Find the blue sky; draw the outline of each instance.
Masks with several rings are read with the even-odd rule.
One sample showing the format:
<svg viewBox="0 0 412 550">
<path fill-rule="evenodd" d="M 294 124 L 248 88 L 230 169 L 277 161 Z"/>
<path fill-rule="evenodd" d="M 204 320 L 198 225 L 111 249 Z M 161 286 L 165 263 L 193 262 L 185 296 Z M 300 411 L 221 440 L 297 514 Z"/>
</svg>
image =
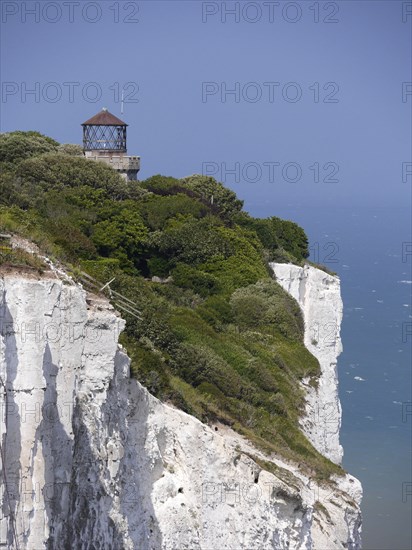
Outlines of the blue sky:
<svg viewBox="0 0 412 550">
<path fill-rule="evenodd" d="M 404 204 L 409 200 L 412 175 L 402 182 L 402 163 L 410 162 L 412 93 L 402 100 L 402 83 L 412 81 L 410 60 L 412 15 L 404 2 L 388 1 L 300 2 L 110 2 L 2 2 L 2 79 L 1 130 L 36 129 L 64 142 L 81 142 L 81 123 L 104 106 L 119 116 L 118 89 L 127 84 L 124 118 L 129 124 L 129 153 L 142 156 L 142 179 L 156 173 L 183 176 L 208 170 L 244 197 L 250 210 L 277 208 L 277 204 L 335 207 L 344 204 Z M 237 95 L 224 92 L 237 88 Z M 26 92 L 37 88 L 37 95 Z"/>
</svg>

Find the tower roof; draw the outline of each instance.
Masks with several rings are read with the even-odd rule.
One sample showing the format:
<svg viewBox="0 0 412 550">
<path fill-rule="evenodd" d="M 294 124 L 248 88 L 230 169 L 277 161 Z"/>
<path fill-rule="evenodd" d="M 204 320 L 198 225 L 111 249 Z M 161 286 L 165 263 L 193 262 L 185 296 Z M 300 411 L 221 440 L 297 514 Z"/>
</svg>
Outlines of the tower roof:
<svg viewBox="0 0 412 550">
<path fill-rule="evenodd" d="M 99 126 L 128 126 L 127 124 L 112 114 L 104 107 L 101 111 L 83 123 L 82 122 L 82 126 L 88 125 Z"/>
</svg>

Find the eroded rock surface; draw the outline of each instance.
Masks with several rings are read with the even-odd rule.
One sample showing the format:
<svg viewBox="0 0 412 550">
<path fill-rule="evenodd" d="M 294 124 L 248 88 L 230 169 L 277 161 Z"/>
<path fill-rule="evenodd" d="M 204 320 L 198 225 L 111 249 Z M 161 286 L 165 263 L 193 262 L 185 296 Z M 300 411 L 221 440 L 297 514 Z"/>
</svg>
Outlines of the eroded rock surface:
<svg viewBox="0 0 412 550">
<path fill-rule="evenodd" d="M 0 476 L 0 542 L 13 549 L 17 538 L 20 550 L 121 550 L 213 550 L 360 549 L 360 483 L 350 475 L 337 479 L 334 484 L 320 486 L 293 467 L 275 458 L 272 462 L 275 474 L 262 469 L 252 457 L 267 459 L 237 434 L 222 426 L 208 427 L 194 418 L 159 401 L 129 375 L 129 359 L 117 342 L 124 323 L 106 301 L 88 295 L 78 286 L 61 281 L 54 273 L 40 277 L 9 273 L 0 276 L 0 375 L 6 389 L 0 391 L 2 456 Z M 311 292 L 305 291 L 304 318 L 316 307 L 310 301 L 328 304 L 328 296 L 337 295 L 336 282 L 330 281 L 331 294 L 327 294 L 323 282 L 311 276 Z M 311 439 L 321 448 L 319 436 L 312 425 L 311 404 L 302 426 Z M 333 443 L 322 447 L 329 456 L 339 459 L 338 432 Z M 336 391 L 336 374 L 329 374 L 335 388 L 328 398 Z M 320 390 L 308 400 L 323 399 Z M 321 373 L 327 383 L 326 362 Z"/>
<path fill-rule="evenodd" d="M 339 434 L 341 423 L 341 408 L 338 392 L 337 359 L 342 351 L 340 332 L 343 310 L 339 278 L 311 266 L 300 267 L 292 264 L 285 264 L 273 263 L 271 266 L 276 276 L 277 282 L 289 293 L 294 297 L 301 307 L 305 323 L 304 344 L 318 360 L 321 368 L 321 374 L 317 387 L 312 387 L 307 379 L 304 384 L 306 396 L 306 416 L 301 419 L 301 426 L 305 434 L 317 450 L 334 462 L 341 463 L 343 454 L 343 449 L 339 442 Z"/>
</svg>

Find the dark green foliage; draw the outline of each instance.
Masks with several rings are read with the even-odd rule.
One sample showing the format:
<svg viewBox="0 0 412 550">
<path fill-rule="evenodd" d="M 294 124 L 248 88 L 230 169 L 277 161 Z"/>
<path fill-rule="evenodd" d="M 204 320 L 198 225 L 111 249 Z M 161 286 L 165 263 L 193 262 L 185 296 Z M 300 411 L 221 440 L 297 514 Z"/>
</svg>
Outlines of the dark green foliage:
<svg viewBox="0 0 412 550">
<path fill-rule="evenodd" d="M 304 326 L 299 306 L 294 299 L 272 280 L 261 281 L 256 284 L 236 290 L 232 295 L 231 300 L 231 304 L 236 324 L 243 328 L 253 329 L 257 328 L 265 332 L 274 330 L 274 326 L 284 337 L 303 341 Z"/>
<path fill-rule="evenodd" d="M 224 295 L 214 295 L 205 300 L 197 309 L 198 314 L 216 330 L 223 330 L 224 327 L 234 322 L 233 310 L 230 304 L 228 296 Z"/>
<path fill-rule="evenodd" d="M 202 297 L 206 297 L 211 294 L 218 292 L 220 287 L 219 278 L 183 263 L 178 263 L 176 267 L 172 270 L 173 282 L 179 287 L 193 290 L 194 292 Z"/>
<path fill-rule="evenodd" d="M 124 209 L 120 213 L 98 222 L 93 228 L 92 236 L 92 240 L 100 255 L 108 257 L 113 257 L 121 259 L 124 265 L 128 261 L 132 264 L 138 264 L 139 256 L 142 252 L 147 238 L 148 231 L 139 214 L 128 209 Z"/>
<path fill-rule="evenodd" d="M 179 180 L 175 178 L 159 175 L 155 175 L 141 182 L 141 186 L 145 189 L 155 194 L 165 196 L 169 196 L 178 193 L 182 191 L 182 187 Z"/>
<path fill-rule="evenodd" d="M 16 180 L 15 175 L 11 172 L 4 170 L 5 163 L 3 163 L 3 169 L 0 164 L 0 205 L 13 205 L 24 208 L 27 208 L 29 204 L 28 200 L 19 190 L 16 184 Z"/>
<path fill-rule="evenodd" d="M 106 282 L 112 279 L 117 276 L 121 273 L 120 266 L 120 262 L 118 259 L 108 258 L 103 259 L 101 258 L 97 260 L 85 260 L 80 262 L 80 268 L 92 277 L 98 281 Z"/>
<path fill-rule="evenodd" d="M 126 182 L 114 171 L 108 166 L 102 163 L 95 162 L 82 157 L 73 157 L 60 153 L 47 153 L 22 161 L 18 166 L 16 170 L 16 174 L 22 181 L 31 185 L 41 186 L 45 190 L 56 188 L 61 189 L 68 187 L 88 186 L 94 189 L 105 189 L 111 198 L 116 200 L 128 197 L 128 190 Z"/>
<path fill-rule="evenodd" d="M 18 131 L 7 133 L 0 134 L 0 162 L 9 163 L 17 163 L 25 159 L 58 150 L 57 149 L 59 144 L 54 140 L 37 132 L 31 131 L 26 132 Z"/>
<path fill-rule="evenodd" d="M 221 392 L 226 397 L 240 397 L 245 390 L 243 380 L 236 371 L 218 354 L 206 346 L 204 348 L 198 345 L 182 344 L 178 349 L 176 354 L 173 359 L 172 369 L 176 371 L 180 377 L 190 384 L 195 387 L 205 382 L 212 382 Z"/>
<path fill-rule="evenodd" d="M 270 276 L 267 260 L 302 262 L 307 255 L 307 241 L 303 230 L 293 223 L 275 217 L 264 220 L 252 218 L 242 211 L 242 203 L 234 193 L 212 178 L 196 175 L 181 180 L 158 175 L 141 182 L 126 183 L 108 166 L 81 158 L 77 146 L 63 146 L 37 133 L 17 132 L 0 138 L 0 160 L 4 169 L 0 177 L 0 231 L 10 231 L 31 238 L 47 253 L 72 264 L 71 273 L 80 279 L 82 270 L 103 284 L 112 280 L 111 289 L 133 301 L 140 312 L 140 316 L 121 311 L 128 324 L 122 339 L 132 360 L 132 374 L 154 394 L 204 421 L 220 421 L 232 426 L 266 451 L 280 453 L 290 460 L 305 463 L 321 477 L 340 470 L 318 454 L 299 429 L 298 418 L 304 407 L 304 397 L 300 381 L 309 376 L 315 385 L 320 365 L 303 345 L 303 322 L 299 306 Z M 150 280 L 154 275 L 167 279 L 162 281 Z"/>
<path fill-rule="evenodd" d="M 237 223 L 256 232 L 264 248 L 269 251 L 269 259 L 273 261 L 300 261 L 304 260 L 309 256 L 308 243 L 307 238 L 303 230 L 298 225 L 293 222 L 274 217 L 263 219 L 257 219 L 251 217 L 245 213 L 241 213 L 236 218 Z"/>
<path fill-rule="evenodd" d="M 277 233 L 279 241 L 282 247 L 294 257 L 301 260 L 305 259 L 309 256 L 308 241 L 305 233 L 302 228 L 295 223 L 275 217 L 268 218 L 271 228 Z"/>
<path fill-rule="evenodd" d="M 267 272 L 263 256 L 263 249 L 255 233 L 247 231 L 237 226 L 233 228 L 222 227 L 218 228 L 218 234 L 224 247 L 220 253 L 215 253 L 204 263 L 199 266 L 201 269 L 219 277 L 222 290 L 226 292 L 232 292 L 237 288 L 245 286 L 256 282 L 260 279 L 267 277 Z"/>
<path fill-rule="evenodd" d="M 217 386 L 209 382 L 204 381 L 197 388 L 200 393 L 204 394 L 206 398 L 210 399 L 210 398 L 214 399 L 221 400 L 225 398 L 225 396 L 223 392 L 217 388 Z"/>
<path fill-rule="evenodd" d="M 147 260 L 147 265 L 149 272 L 150 276 L 166 277 L 170 274 L 171 266 L 171 262 L 165 258 L 154 254 Z"/>
<path fill-rule="evenodd" d="M 97 253 L 96 248 L 93 243 L 84 234 L 81 230 L 68 220 L 59 219 L 55 220 L 51 219 L 47 225 L 47 228 L 49 232 L 55 235 L 54 243 L 65 251 L 64 258 L 73 261 L 78 261 L 84 258 L 96 257 Z"/>
<path fill-rule="evenodd" d="M 155 351 L 147 342 L 137 341 L 125 338 L 124 343 L 127 347 L 128 353 L 132 363 L 132 373 L 152 394 L 157 395 L 164 393 L 170 386 L 169 378 L 165 368 L 164 359 L 160 353 Z"/>
<path fill-rule="evenodd" d="M 199 220 L 191 216 L 187 217 L 182 217 L 178 216 L 170 221 L 165 230 L 152 233 L 151 243 L 152 247 L 156 249 L 164 256 L 172 259 L 175 263 L 182 262 L 195 265 L 203 262 L 216 255 L 221 255 L 227 258 L 233 251 L 229 242 L 219 230 L 220 223 L 218 219 L 210 216 Z"/>
<path fill-rule="evenodd" d="M 156 175 L 140 183 L 143 188 L 157 195 L 166 196 L 172 196 L 178 194 L 184 194 L 189 197 L 196 200 L 206 208 L 206 210 L 220 217 L 223 222 L 231 224 L 235 215 L 241 211 L 243 206 L 243 201 L 239 200 L 234 192 L 228 189 L 211 177 L 199 175 L 194 175 L 180 180 L 170 177 Z"/>
<path fill-rule="evenodd" d="M 181 192 L 175 195 L 163 196 L 151 196 L 146 199 L 140 207 L 140 211 L 147 226 L 152 230 L 163 230 L 169 220 L 178 216 L 191 216 L 194 218 L 204 217 L 208 212 L 208 208 L 194 199 Z"/>
<path fill-rule="evenodd" d="M 183 185 L 189 189 L 195 192 L 197 196 L 201 197 L 207 204 L 213 205 L 221 217 L 227 221 L 232 219 L 234 215 L 242 210 L 243 202 L 237 198 L 235 193 L 218 182 L 213 178 L 209 176 L 197 175 L 193 175 L 182 180 Z"/>
</svg>

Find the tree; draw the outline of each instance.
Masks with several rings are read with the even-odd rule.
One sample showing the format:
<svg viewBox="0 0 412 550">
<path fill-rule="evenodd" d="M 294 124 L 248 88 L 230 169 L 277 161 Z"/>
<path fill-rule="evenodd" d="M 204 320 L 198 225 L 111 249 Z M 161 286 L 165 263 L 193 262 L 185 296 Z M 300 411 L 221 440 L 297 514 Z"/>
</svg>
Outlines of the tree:
<svg viewBox="0 0 412 550">
<path fill-rule="evenodd" d="M 19 131 L 8 133 L 4 133 L 0 134 L 0 162 L 11 163 L 17 163 L 22 160 L 40 155 L 49 152 L 56 151 L 58 146 L 58 142 L 37 132 L 31 131 L 25 132 Z"/>
<path fill-rule="evenodd" d="M 308 241 L 305 233 L 303 229 L 295 223 L 290 221 L 281 219 L 277 217 L 272 217 L 264 219 L 254 218 L 243 212 L 235 217 L 236 222 L 240 225 L 249 229 L 255 231 L 265 249 L 268 250 L 270 260 L 276 259 L 278 262 L 283 257 L 288 261 L 295 261 L 300 262 L 309 256 L 308 246 Z"/>
<path fill-rule="evenodd" d="M 181 180 L 182 184 L 189 189 L 195 191 L 197 195 L 215 207 L 223 218 L 227 220 L 231 220 L 235 214 L 241 211 L 243 207 L 243 201 L 239 200 L 234 192 L 224 186 L 213 178 L 208 176 L 198 175 L 192 175 Z"/>
<path fill-rule="evenodd" d="M 71 156 L 83 156 L 83 149 L 80 145 L 67 143 L 68 144 L 60 144 L 58 147 L 58 152 Z"/>
<path fill-rule="evenodd" d="M 36 157 L 27 159 L 21 162 L 17 168 L 16 173 L 23 181 L 32 186 L 40 186 L 47 190 L 53 188 L 62 189 L 66 187 L 71 187 L 88 186 L 94 189 L 106 189 L 111 198 L 116 200 L 127 198 L 129 194 L 127 183 L 111 167 L 99 162 L 92 161 L 81 157 L 73 157 L 65 154 L 53 152 L 55 153 L 46 153 Z"/>
<path fill-rule="evenodd" d="M 139 214 L 131 210 L 125 209 L 117 215 L 115 215 L 109 219 L 103 220 L 96 224 L 92 235 L 92 239 L 99 253 L 104 256 L 122 259 L 128 258 L 136 266 L 139 260 L 139 256 L 142 252 L 147 239 L 147 230 Z"/>
</svg>

